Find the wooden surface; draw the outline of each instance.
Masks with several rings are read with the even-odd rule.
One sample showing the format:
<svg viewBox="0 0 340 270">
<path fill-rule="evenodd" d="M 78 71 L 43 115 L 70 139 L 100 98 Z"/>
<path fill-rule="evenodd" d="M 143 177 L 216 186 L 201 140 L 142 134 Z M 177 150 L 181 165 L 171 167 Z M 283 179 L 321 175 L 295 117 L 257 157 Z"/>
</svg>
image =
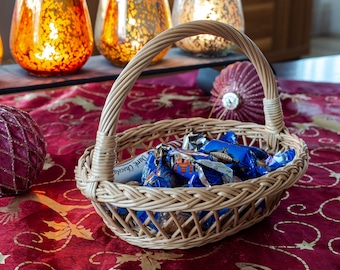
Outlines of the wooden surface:
<svg viewBox="0 0 340 270">
<path fill-rule="evenodd" d="M 242 0 L 245 22 L 245 32 L 260 48 L 270 62 L 276 62 L 290 60 L 308 54 L 310 46 L 310 39 L 312 16 L 312 4 L 313 0 Z"/>
<path fill-rule="evenodd" d="M 16 93 L 21 92 L 71 85 L 100 81 L 112 80 L 116 79 L 122 70 L 122 68 L 114 66 L 102 56 L 92 56 L 80 71 L 73 75 L 56 77 L 37 77 L 29 75 L 24 69 L 17 65 L 6 65 L 0 66 L 0 94 Z M 180 72 L 208 67 L 222 67 L 227 65 L 236 61 L 242 61 L 247 59 L 243 54 L 235 53 L 230 53 L 227 57 L 215 58 L 198 58 L 190 57 L 177 48 L 172 48 L 167 54 L 162 61 L 154 65 L 148 67 L 142 72 L 142 76 L 159 76 L 163 74 L 175 73 Z"/>
<path fill-rule="evenodd" d="M 110 80 L 116 78 L 122 69 L 113 66 L 100 56 L 96 56 L 91 58 L 82 70 L 77 74 L 70 76 L 47 78 L 41 78 L 28 75 L 23 69 L 16 65 L 0 66 L 0 94 L 29 91 L 47 88 L 78 84 L 90 82 Z M 271 64 L 277 76 L 277 77 L 295 80 L 317 82 L 340 83 L 340 55 L 326 56 L 300 59 L 296 60 L 277 63 Z M 209 63 L 208 59 L 185 59 L 188 57 L 183 55 L 182 67 L 176 67 L 174 62 L 178 63 L 179 59 L 166 57 L 163 62 L 151 67 L 144 71 L 144 76 L 153 76 L 165 74 L 173 72 L 179 72 L 194 69 L 200 69 L 198 80 L 198 85 L 205 91 L 211 91 L 212 83 L 219 71 L 220 70 L 211 67 L 219 67 L 238 60 L 245 60 L 245 56 L 236 54 L 226 59 L 214 59 Z M 178 56 L 177 52 L 172 52 Z"/>
</svg>

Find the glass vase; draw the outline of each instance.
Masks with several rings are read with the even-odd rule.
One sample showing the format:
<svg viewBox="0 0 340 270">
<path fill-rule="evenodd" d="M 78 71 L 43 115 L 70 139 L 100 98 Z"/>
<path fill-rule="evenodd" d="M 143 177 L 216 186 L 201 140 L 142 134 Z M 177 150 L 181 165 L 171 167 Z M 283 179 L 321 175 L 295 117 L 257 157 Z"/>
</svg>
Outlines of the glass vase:
<svg viewBox="0 0 340 270">
<path fill-rule="evenodd" d="M 117 66 L 125 66 L 144 45 L 156 35 L 172 26 L 172 19 L 168 0 L 100 0 L 96 19 L 95 32 L 95 40 L 97 48 L 102 55 L 113 64 Z M 169 48 L 160 53 L 152 60 L 151 64 L 155 63 L 164 57 Z"/>
<path fill-rule="evenodd" d="M 244 18 L 241 0 L 174 0 L 172 12 L 172 20 L 174 25 L 196 20 L 213 20 L 226 23 L 234 27 L 238 30 L 242 32 L 244 31 Z M 200 35 L 189 37 L 176 42 L 177 47 L 178 47 L 188 54 L 199 57 L 216 57 L 225 56 L 230 52 L 234 50 L 236 46 L 231 42 L 220 37 L 215 36 L 213 35 L 204 34 Z"/>
<path fill-rule="evenodd" d="M 3 45 L 1 35 L 0 36 L 0 65 L 2 63 L 3 55 L 4 51 L 3 53 Z"/>
<path fill-rule="evenodd" d="M 13 13 L 10 35 L 10 49 L 13 57 L 18 64 L 32 75 L 41 76 L 53 76 L 66 75 L 74 73 L 81 68 L 92 54 L 94 43 L 91 23 L 86 0 L 16 0 Z"/>
</svg>

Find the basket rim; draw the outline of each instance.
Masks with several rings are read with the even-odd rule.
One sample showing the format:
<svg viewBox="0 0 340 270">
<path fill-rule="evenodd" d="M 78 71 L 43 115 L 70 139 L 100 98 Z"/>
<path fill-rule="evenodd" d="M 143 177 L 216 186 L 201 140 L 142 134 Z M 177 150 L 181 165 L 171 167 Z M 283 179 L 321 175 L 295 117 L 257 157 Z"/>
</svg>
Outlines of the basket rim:
<svg viewBox="0 0 340 270">
<path fill-rule="evenodd" d="M 281 137 L 296 142 L 301 148 L 289 147 L 297 150 L 293 160 L 283 167 L 277 169 L 262 176 L 250 179 L 240 182 L 230 183 L 219 185 L 215 185 L 208 187 L 175 187 L 171 188 L 159 187 L 150 187 L 134 185 L 132 186 L 128 184 L 115 182 L 114 179 L 99 180 L 97 189 L 106 189 L 102 186 L 114 186 L 115 190 L 124 193 L 124 190 L 133 189 L 136 193 L 145 194 L 159 193 L 167 197 L 176 197 L 176 195 L 185 194 L 189 196 L 194 196 L 203 192 L 214 194 L 220 194 L 225 193 L 229 194 L 243 189 L 248 190 L 250 186 L 259 187 L 261 191 L 252 192 L 246 197 L 249 201 L 278 193 L 290 187 L 300 178 L 296 176 L 294 180 L 285 181 L 285 183 L 280 183 L 267 188 L 265 183 L 263 183 L 264 179 L 278 179 L 282 173 L 287 174 L 287 169 L 292 170 L 296 170 L 295 164 L 305 161 L 308 162 L 308 152 L 306 143 L 294 134 L 291 134 L 285 130 L 279 134 L 275 134 L 278 141 Z M 124 142 L 124 138 L 128 138 L 131 132 L 137 129 L 142 129 L 154 126 L 160 123 L 181 122 L 183 119 L 187 121 L 198 120 L 198 121 L 205 120 L 202 125 L 203 127 L 207 122 L 227 124 L 229 120 L 225 120 L 210 118 L 194 117 L 196 118 L 187 118 L 165 119 L 154 122 L 136 126 L 116 134 L 116 145 L 118 149 L 120 144 Z M 233 124 L 238 123 L 239 130 L 254 130 L 254 126 L 259 129 L 257 133 L 263 132 L 272 133 L 265 129 L 265 126 L 261 124 L 255 124 L 251 122 L 243 122 L 235 120 L 230 120 Z M 126 206 L 128 202 L 123 202 L 115 201 L 114 204 L 119 207 L 130 208 Z M 83 154 L 89 157 L 94 149 L 94 144 Z M 90 200 L 97 202 L 108 202 L 107 199 L 102 200 L 96 196 Z M 92 180 L 82 178 L 80 182 L 90 183 Z M 85 157 L 81 158 L 85 162 L 89 162 L 92 160 Z M 307 167 L 305 165 L 301 175 L 306 171 Z M 150 198 L 150 201 L 157 202 L 157 199 Z M 133 209 L 141 209 L 137 207 L 130 207 Z M 118 152 L 127 148 L 122 147 Z M 92 166 L 80 166 L 89 168 Z M 136 153 L 130 157 L 135 157 Z M 235 128 L 234 124 L 231 129 Z M 125 196 L 124 200 L 128 200 Z"/>
</svg>

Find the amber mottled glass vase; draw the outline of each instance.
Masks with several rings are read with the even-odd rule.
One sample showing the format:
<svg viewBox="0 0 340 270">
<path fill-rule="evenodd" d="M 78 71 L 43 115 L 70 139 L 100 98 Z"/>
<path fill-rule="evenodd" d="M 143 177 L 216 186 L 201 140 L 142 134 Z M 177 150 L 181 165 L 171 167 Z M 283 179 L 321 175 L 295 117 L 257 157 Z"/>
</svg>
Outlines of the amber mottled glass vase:
<svg viewBox="0 0 340 270">
<path fill-rule="evenodd" d="M 241 0 L 174 0 L 172 14 L 173 25 L 176 25 L 197 20 L 212 20 L 226 23 L 234 27 L 238 30 L 244 32 L 244 18 Z M 203 34 L 202 35 L 192 36 L 176 42 L 177 47 L 178 47 L 190 55 L 201 57 L 216 57 L 225 56 L 235 49 L 235 44 L 218 36 Z"/>
<path fill-rule="evenodd" d="M 96 45 L 100 53 L 113 64 L 119 66 L 125 66 L 140 49 L 150 40 L 156 35 L 172 26 L 171 14 L 168 0 L 100 0 L 97 15 L 95 29 L 95 39 Z M 168 48 L 156 56 L 151 63 L 155 63 L 164 57 L 168 50 Z"/>
<path fill-rule="evenodd" d="M 0 36 L 0 65 L 2 63 L 3 53 L 3 47 L 1 35 Z"/>
<path fill-rule="evenodd" d="M 13 57 L 20 66 L 25 69 L 31 74 L 38 76 L 53 76 L 66 75 L 74 73 L 81 68 L 92 54 L 94 43 L 90 18 L 86 0 L 16 0 L 12 20 L 10 36 L 10 48 Z"/>
</svg>

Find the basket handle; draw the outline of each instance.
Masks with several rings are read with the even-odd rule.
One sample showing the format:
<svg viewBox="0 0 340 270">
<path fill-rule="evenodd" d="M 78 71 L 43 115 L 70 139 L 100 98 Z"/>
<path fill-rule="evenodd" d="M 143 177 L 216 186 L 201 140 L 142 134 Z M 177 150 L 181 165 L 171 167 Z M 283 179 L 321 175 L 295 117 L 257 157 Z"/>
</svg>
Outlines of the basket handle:
<svg viewBox="0 0 340 270">
<path fill-rule="evenodd" d="M 96 143 L 93 152 L 91 181 L 95 182 L 106 179 L 112 179 L 113 175 L 113 168 L 115 164 L 115 150 L 116 144 L 115 135 L 121 108 L 130 90 L 140 75 L 143 69 L 149 65 L 153 58 L 163 50 L 177 41 L 187 37 L 202 34 L 209 34 L 222 37 L 236 44 L 252 63 L 257 71 L 259 77 L 264 91 L 264 104 L 265 126 L 266 130 L 276 135 L 280 133 L 284 128 L 283 115 L 281 106 L 275 77 L 268 62 L 260 50 L 254 42 L 244 34 L 227 24 L 215 21 L 207 20 L 198 20 L 178 25 L 159 34 L 147 43 L 133 58 L 124 68 L 112 86 L 103 108 L 97 133 Z M 113 166 L 107 166 L 108 164 Z"/>
</svg>

